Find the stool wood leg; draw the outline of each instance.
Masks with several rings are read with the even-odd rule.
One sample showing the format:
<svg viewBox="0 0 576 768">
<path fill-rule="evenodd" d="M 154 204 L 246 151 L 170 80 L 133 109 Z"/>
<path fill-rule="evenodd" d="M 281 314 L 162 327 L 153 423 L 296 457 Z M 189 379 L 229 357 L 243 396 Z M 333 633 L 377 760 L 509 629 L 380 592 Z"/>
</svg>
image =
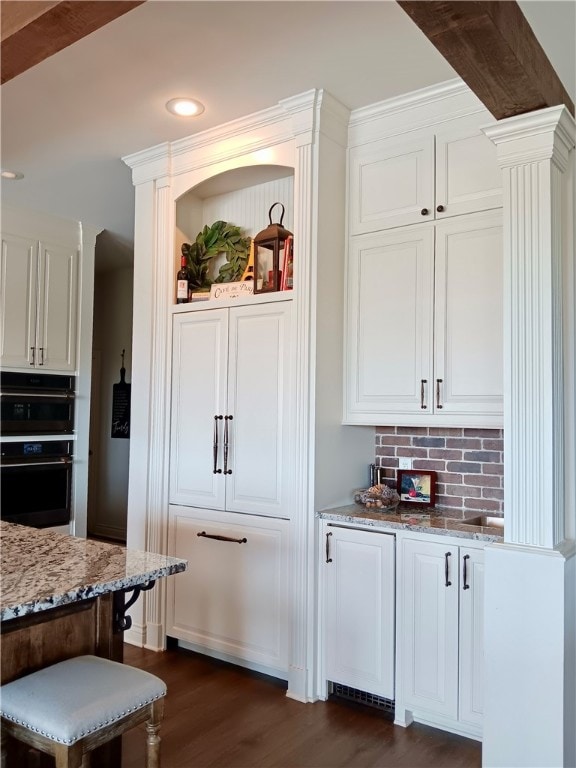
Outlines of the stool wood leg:
<svg viewBox="0 0 576 768">
<path fill-rule="evenodd" d="M 81 768 L 83 759 L 83 747 L 82 742 L 78 742 L 70 746 L 68 746 L 57 744 L 54 749 L 55 764 L 56 768 Z"/>
<path fill-rule="evenodd" d="M 164 699 L 160 699 L 150 704 L 150 717 L 146 724 L 146 731 L 147 735 L 146 744 L 146 759 L 145 768 L 160 768 L 160 740 L 159 732 L 164 710 Z"/>
<path fill-rule="evenodd" d="M 6 768 L 6 758 L 7 740 L 7 736 L 4 729 L 0 727 L 0 768 Z"/>
</svg>

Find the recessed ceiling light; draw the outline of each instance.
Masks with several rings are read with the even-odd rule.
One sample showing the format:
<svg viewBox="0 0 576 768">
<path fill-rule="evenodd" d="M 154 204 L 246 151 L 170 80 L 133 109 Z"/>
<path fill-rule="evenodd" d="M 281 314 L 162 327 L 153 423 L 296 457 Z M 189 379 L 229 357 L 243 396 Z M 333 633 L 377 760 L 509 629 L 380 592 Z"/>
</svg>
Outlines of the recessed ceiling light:
<svg viewBox="0 0 576 768">
<path fill-rule="evenodd" d="M 204 106 L 199 102 L 197 100 L 186 97 L 178 97 L 170 100 L 165 104 L 168 111 L 175 115 L 186 117 L 197 116 L 204 112 Z"/>
<path fill-rule="evenodd" d="M 6 169 L 0 170 L 0 175 L 3 179 L 12 180 L 18 180 L 24 178 L 24 174 L 20 172 L 13 171 Z"/>
</svg>

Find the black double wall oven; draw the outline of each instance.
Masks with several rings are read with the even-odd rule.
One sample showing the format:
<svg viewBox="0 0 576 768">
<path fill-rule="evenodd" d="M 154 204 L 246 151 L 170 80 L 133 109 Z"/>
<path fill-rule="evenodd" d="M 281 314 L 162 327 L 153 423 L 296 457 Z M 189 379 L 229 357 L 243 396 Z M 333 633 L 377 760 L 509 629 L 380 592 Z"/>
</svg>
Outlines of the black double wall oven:
<svg viewBox="0 0 576 768">
<path fill-rule="evenodd" d="M 69 524 L 71 516 L 73 449 L 75 378 L 67 375 L 4 372 L 0 373 L 1 440 L 1 481 L 0 486 L 1 520 L 37 527 L 49 527 Z"/>
</svg>

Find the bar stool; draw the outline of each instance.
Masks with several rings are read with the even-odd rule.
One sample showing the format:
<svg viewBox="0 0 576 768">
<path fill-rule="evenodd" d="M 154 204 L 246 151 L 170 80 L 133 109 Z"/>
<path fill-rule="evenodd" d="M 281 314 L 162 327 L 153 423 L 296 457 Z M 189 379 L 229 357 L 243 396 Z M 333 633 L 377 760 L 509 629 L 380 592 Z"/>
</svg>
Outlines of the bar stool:
<svg viewBox="0 0 576 768">
<path fill-rule="evenodd" d="M 56 768 L 78 768 L 82 765 L 83 755 L 138 724 L 147 721 L 146 768 L 160 768 L 160 744 L 159 729 L 163 714 L 164 697 L 167 689 L 163 681 L 148 672 L 99 657 L 87 655 L 73 658 L 39 670 L 2 686 L 0 690 L 0 708 L 2 736 L 10 735 L 32 747 L 54 756 Z M 2 765 L 6 762 L 3 748 Z"/>
</svg>

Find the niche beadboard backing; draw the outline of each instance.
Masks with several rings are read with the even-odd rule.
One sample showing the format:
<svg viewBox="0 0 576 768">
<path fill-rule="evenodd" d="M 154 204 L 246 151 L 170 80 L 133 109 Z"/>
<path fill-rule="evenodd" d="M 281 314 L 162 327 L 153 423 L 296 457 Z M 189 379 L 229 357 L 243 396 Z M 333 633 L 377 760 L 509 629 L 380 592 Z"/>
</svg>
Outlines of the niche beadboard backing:
<svg viewBox="0 0 576 768">
<path fill-rule="evenodd" d="M 395 480 L 399 457 L 408 457 L 412 459 L 412 469 L 417 470 L 433 470 L 437 472 L 436 508 L 446 508 L 456 516 L 469 517 L 481 511 L 503 513 L 503 430 L 494 429 L 378 426 L 375 431 L 375 463 L 384 469 L 385 477 Z"/>
</svg>

